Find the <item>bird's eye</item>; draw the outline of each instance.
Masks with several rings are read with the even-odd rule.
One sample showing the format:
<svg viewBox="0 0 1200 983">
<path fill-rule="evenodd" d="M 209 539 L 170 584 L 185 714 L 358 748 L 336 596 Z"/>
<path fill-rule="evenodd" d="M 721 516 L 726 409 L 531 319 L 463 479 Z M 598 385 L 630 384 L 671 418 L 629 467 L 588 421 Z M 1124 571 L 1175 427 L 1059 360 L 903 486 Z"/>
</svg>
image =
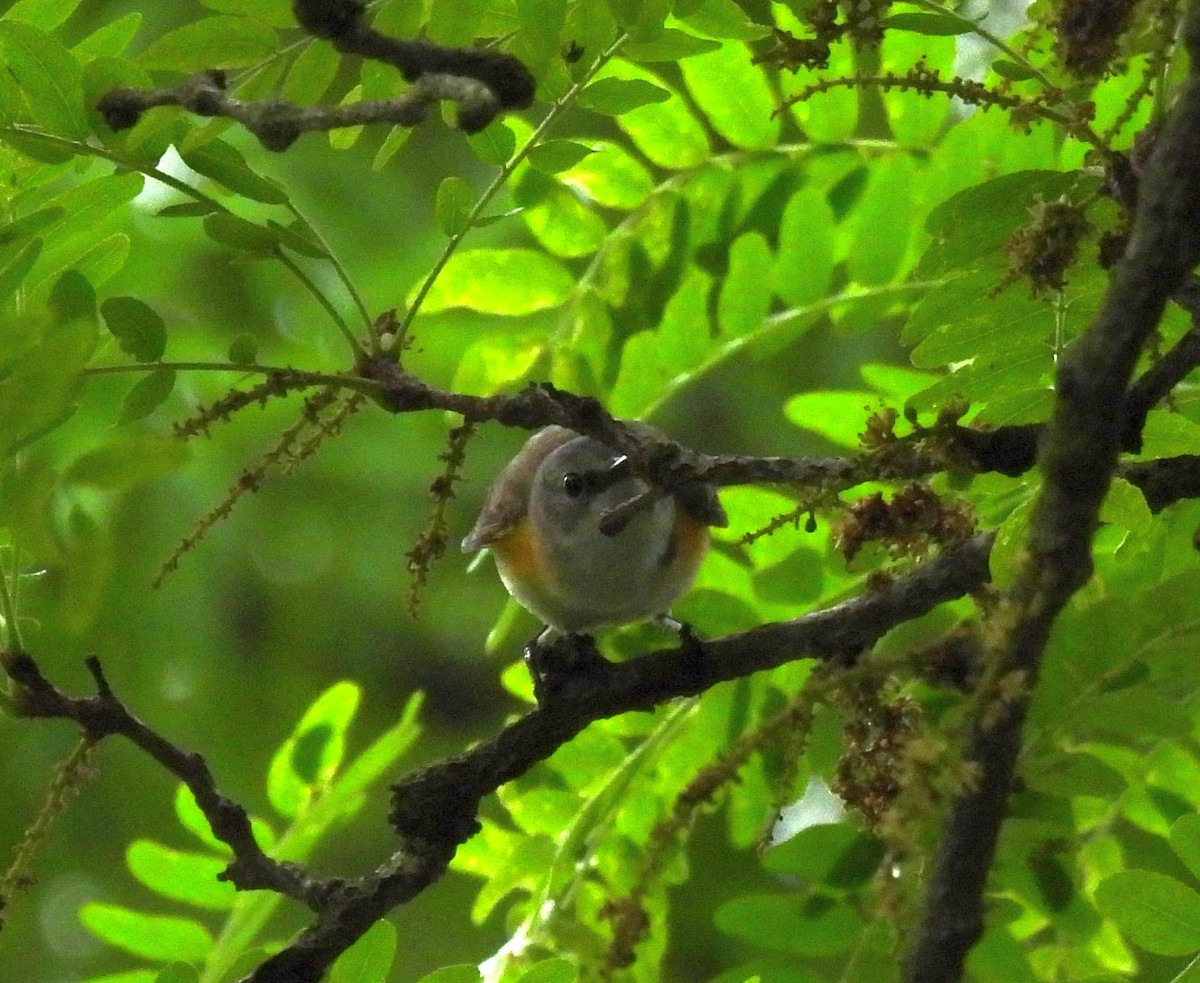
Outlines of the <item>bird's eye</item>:
<svg viewBox="0 0 1200 983">
<path fill-rule="evenodd" d="M 564 475 L 563 480 L 563 491 L 568 497 L 573 499 L 578 497 L 584 493 L 586 484 L 583 477 L 579 474 L 572 472 Z"/>
</svg>

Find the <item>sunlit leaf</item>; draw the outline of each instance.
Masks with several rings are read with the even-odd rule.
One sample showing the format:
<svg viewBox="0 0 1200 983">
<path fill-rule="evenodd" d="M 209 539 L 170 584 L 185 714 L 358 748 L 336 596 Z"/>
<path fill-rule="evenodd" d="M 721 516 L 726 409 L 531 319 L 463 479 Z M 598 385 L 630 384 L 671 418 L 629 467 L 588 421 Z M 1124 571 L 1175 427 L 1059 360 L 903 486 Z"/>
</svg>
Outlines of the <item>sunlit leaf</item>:
<svg viewBox="0 0 1200 983">
<path fill-rule="evenodd" d="M 395 956 L 397 944 L 397 935 L 395 927 L 385 919 L 376 922 L 351 946 L 339 957 L 330 969 L 329 977 L 330 983 L 375 983 L 386 980 Z"/>
<path fill-rule="evenodd" d="M 455 307 L 464 307 L 484 313 L 517 316 L 557 306 L 567 297 L 575 281 L 568 270 L 543 253 L 517 249 L 478 249 L 454 253 L 426 296 L 423 308 L 425 312 L 432 313 Z"/>
<path fill-rule="evenodd" d="M 348 682 L 336 683 L 321 694 L 307 709 L 292 733 L 275 754 L 268 772 L 267 781 L 268 796 L 277 812 L 286 817 L 293 817 L 305 807 L 314 793 L 331 780 L 340 765 L 344 753 L 346 732 L 356 713 L 361 694 L 357 686 Z"/>
<path fill-rule="evenodd" d="M 80 911 L 80 920 L 93 935 L 110 945 L 146 959 L 163 962 L 179 959 L 198 962 L 203 960 L 213 945 L 209 932 L 196 922 L 188 919 L 150 915 L 112 904 L 88 903 Z"/>
<path fill-rule="evenodd" d="M 217 879 L 227 866 L 227 861 L 207 854 L 186 853 L 149 840 L 136 840 L 126 850 L 126 861 L 131 873 L 143 884 L 164 897 L 198 907 L 219 910 L 228 910 L 234 903 L 236 891 L 231 883 Z"/>
<path fill-rule="evenodd" d="M 243 17 L 214 16 L 185 24 L 159 37 L 137 56 L 137 62 L 149 70 L 194 71 L 217 67 L 230 68 L 252 65 L 274 53 L 278 38 L 268 26 Z"/>
<path fill-rule="evenodd" d="M 684 60 L 680 66 L 690 92 L 717 132 L 735 146 L 750 149 L 764 148 L 774 145 L 779 137 L 781 124 L 774 112 L 777 100 L 761 69 L 751 64 L 751 53 L 744 45 L 726 44 L 714 51 Z"/>
<path fill-rule="evenodd" d="M 0 23 L 0 49 L 3 53 L 6 71 L 14 77 L 23 92 L 34 122 L 56 135 L 79 140 L 85 139 L 90 130 L 84 110 L 81 77 L 78 62 L 57 38 L 46 34 L 35 26 L 7 16 Z"/>
<path fill-rule="evenodd" d="M 1200 894 L 1173 878 L 1151 870 L 1127 870 L 1115 873 L 1101 882 L 1096 893 L 1096 901 L 1102 912 L 1115 920 L 1122 931 L 1136 945 L 1154 953 L 1176 956 L 1191 954 L 1200 949 Z"/>
</svg>

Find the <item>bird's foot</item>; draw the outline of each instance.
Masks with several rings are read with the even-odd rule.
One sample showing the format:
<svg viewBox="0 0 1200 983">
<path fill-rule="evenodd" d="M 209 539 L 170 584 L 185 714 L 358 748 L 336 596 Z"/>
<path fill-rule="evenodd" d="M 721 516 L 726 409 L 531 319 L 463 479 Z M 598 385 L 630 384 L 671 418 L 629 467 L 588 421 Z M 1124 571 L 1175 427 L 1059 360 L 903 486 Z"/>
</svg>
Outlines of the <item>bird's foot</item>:
<svg viewBox="0 0 1200 983">
<path fill-rule="evenodd" d="M 600 672 L 609 667 L 609 662 L 599 652 L 591 635 L 571 633 L 561 636 L 548 627 L 525 646 L 523 657 L 532 679 L 535 699 L 542 706 L 562 691 L 570 680 Z"/>
</svg>

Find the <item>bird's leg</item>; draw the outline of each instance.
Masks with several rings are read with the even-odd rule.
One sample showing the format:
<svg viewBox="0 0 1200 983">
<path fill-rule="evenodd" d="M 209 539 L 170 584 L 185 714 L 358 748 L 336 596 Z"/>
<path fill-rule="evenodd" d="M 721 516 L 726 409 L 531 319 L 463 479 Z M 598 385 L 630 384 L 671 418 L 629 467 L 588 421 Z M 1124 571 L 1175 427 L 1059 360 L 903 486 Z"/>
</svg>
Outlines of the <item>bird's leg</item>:
<svg viewBox="0 0 1200 983">
<path fill-rule="evenodd" d="M 689 624 L 675 618 L 666 612 L 653 619 L 654 623 L 667 630 L 675 633 L 679 636 L 681 661 L 684 668 L 697 676 L 703 676 L 705 650 L 703 641 Z"/>
</svg>

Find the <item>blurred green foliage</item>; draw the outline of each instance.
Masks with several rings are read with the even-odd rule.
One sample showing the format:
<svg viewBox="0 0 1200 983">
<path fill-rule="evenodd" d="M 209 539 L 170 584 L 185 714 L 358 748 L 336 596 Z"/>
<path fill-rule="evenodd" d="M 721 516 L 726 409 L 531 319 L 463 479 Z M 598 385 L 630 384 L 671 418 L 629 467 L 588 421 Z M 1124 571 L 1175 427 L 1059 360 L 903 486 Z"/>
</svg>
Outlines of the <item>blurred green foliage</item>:
<svg viewBox="0 0 1200 983">
<path fill-rule="evenodd" d="M 248 806 L 273 854 L 347 877 L 375 866 L 396 847 L 384 822 L 386 778 L 493 731 L 531 698 L 518 649 L 538 626 L 453 555 L 432 568 L 415 622 L 406 612 L 407 566 L 452 419 L 355 409 L 325 438 L 295 395 L 265 399 L 183 441 L 171 425 L 260 380 L 264 365 L 346 375 L 375 315 L 396 308 L 407 333 L 404 366 L 431 384 L 484 395 L 540 380 L 599 397 L 615 415 L 648 418 L 700 449 L 788 454 L 855 451 L 870 414 L 894 408 L 926 424 L 941 410 L 988 427 L 1046 419 L 1056 358 L 1097 312 L 1106 282 L 1094 249 L 1124 218 L 1099 192 L 1099 165 L 1168 104 L 1182 68 L 1171 47 L 1181 4 L 1160 0 L 1115 42 L 1110 69 L 1082 79 L 1063 69 L 1057 6 L 1039 0 L 1011 39 L 930 0 L 895 5 L 624 0 L 393 0 L 370 5 L 376 28 L 460 46 L 491 38 L 534 71 L 538 101 L 468 139 L 434 117 L 414 129 L 361 127 L 308 137 L 272 156 L 230 123 L 159 108 L 114 134 L 93 107 L 103 92 L 221 66 L 238 97 L 332 103 L 395 97 L 407 88 L 394 69 L 348 57 L 298 32 L 284 0 L 131 11 L 128 4 L 18 0 L 0 20 L 0 552 L 5 628 L 67 690 L 87 691 L 82 655 L 96 652 L 127 705 L 174 740 L 205 755 L 223 790 Z M 593 978 L 778 983 L 896 980 L 896 951 L 914 920 L 939 806 L 955 789 L 960 700 L 905 676 L 905 659 L 976 608 L 965 599 L 893 632 L 848 684 L 804 662 L 717 687 L 698 699 L 597 724 L 485 804 L 481 832 L 458 851 L 451 874 L 348 950 L 331 979 L 454 982 L 554 983 Z M 1061 620 L 1030 719 L 1022 779 L 991 883 L 992 920 L 968 967 L 973 981 L 1183 980 L 1200 942 L 1196 897 L 1200 863 L 1195 502 L 1152 515 L 1136 486 L 1115 483 L 1096 543 L 1097 575 Z M 37 883 L 2 912 L 0 980 L 184 983 L 232 980 L 303 924 L 303 913 L 265 893 L 238 895 L 214 878 L 224 855 L 187 795 L 131 748 L 110 741 L 33 862 Z M 875 545 L 846 564 L 835 531 L 847 503 L 888 487 L 847 489 L 727 488 L 722 497 L 732 519 L 678 613 L 709 637 L 822 607 L 859 591 L 895 559 Z M 1 843 L 19 843 L 74 736 L 65 725 L 0 717 Z M 1019 557 L 1037 477 L 941 475 L 932 486 L 999 533 L 992 571 L 1003 585 Z M 524 435 L 482 427 L 451 513 L 451 539 L 468 529 L 484 487 Z M 1144 458 L 1200 452 L 1199 406 L 1188 383 L 1148 420 Z M 881 812 L 870 819 L 812 808 L 853 757 L 859 771 L 892 780 Z M 831 10 L 838 27 L 819 71 L 790 48 Z M 628 657 L 660 640 L 641 625 L 604 636 L 608 653 Z M 175 547 L 205 515 L 219 518 L 151 589 Z M 1014 263 L 1058 232 L 1059 268 Z M 981 56 L 984 95 L 952 77 Z M 1190 326 L 1172 310 L 1157 342 L 1166 348 Z M 793 511 L 773 536 L 744 537 Z M 338 403 L 317 414 L 332 429 Z"/>
</svg>

